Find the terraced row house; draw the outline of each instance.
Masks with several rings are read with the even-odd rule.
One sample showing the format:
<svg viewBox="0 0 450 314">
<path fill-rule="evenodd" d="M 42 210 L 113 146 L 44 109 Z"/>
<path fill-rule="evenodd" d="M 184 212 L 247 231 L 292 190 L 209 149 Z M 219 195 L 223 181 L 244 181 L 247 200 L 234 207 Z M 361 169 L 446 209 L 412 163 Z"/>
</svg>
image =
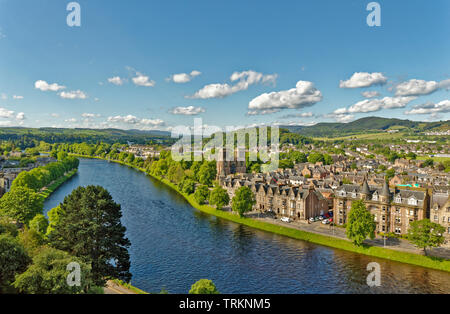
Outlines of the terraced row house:
<svg viewBox="0 0 450 314">
<path fill-rule="evenodd" d="M 429 217 L 429 196 L 426 189 L 396 188 L 391 190 L 385 181 L 383 187 L 373 187 L 368 185 L 366 180 L 362 186 L 356 185 L 343 185 L 335 190 L 334 206 L 335 220 L 337 224 L 346 224 L 348 213 L 350 212 L 352 203 L 356 200 L 363 200 L 367 208 L 374 216 L 376 224 L 376 232 L 388 233 L 391 232 L 398 234 L 407 234 L 409 225 L 412 221 L 425 219 Z"/>
<path fill-rule="evenodd" d="M 430 221 L 441 224 L 445 229 L 444 235 L 448 244 L 450 241 L 450 196 L 448 190 L 444 191 L 437 191 L 433 192 L 431 199 L 430 210 Z"/>
<path fill-rule="evenodd" d="M 231 199 L 234 195 L 236 190 L 243 186 L 248 186 L 254 194 L 256 202 L 254 206 L 255 210 L 264 211 L 271 211 L 280 216 L 289 217 L 294 220 L 305 221 L 312 217 L 328 212 L 329 208 L 329 201 L 317 190 L 311 185 L 306 187 L 261 183 L 257 183 L 245 180 L 233 179 L 235 180 L 225 180 L 221 181 L 222 187 L 226 189 Z"/>
</svg>

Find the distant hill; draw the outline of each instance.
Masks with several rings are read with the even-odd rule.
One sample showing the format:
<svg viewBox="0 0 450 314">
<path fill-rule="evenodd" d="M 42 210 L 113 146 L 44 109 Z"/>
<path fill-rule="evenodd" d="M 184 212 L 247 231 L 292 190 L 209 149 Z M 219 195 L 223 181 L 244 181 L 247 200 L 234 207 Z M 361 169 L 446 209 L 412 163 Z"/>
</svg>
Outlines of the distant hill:
<svg viewBox="0 0 450 314">
<path fill-rule="evenodd" d="M 170 132 L 157 130 L 151 130 L 147 131 L 137 130 L 105 129 L 86 129 L 78 128 L 74 129 L 64 128 L 33 128 L 11 127 L 0 128 L 0 140 L 12 140 L 24 142 L 26 141 L 35 140 L 44 141 L 49 143 L 64 142 L 89 142 L 94 143 L 100 141 L 111 143 L 117 142 L 121 142 L 125 143 L 129 141 L 137 143 L 147 143 L 152 140 L 159 142 L 168 142 L 172 141 Z"/>
<path fill-rule="evenodd" d="M 321 123 L 311 126 L 279 126 L 286 129 L 287 129 L 291 132 L 312 137 L 335 137 L 372 132 L 376 132 L 385 131 L 389 129 L 398 129 L 416 132 L 419 132 L 435 130 L 445 130 L 450 129 L 450 121 L 430 122 L 421 122 L 391 118 L 371 117 L 366 117 L 347 123 Z"/>
</svg>

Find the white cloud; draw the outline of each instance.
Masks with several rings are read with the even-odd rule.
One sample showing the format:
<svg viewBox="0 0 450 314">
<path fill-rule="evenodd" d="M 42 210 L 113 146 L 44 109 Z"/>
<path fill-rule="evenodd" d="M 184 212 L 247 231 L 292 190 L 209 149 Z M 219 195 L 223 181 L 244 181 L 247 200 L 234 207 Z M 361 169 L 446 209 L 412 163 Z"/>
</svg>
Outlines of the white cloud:
<svg viewBox="0 0 450 314">
<path fill-rule="evenodd" d="M 40 90 L 43 91 L 57 91 L 67 88 L 64 86 L 56 84 L 58 83 L 49 84 L 45 81 L 41 80 L 39 80 L 35 82 L 35 88 Z"/>
<path fill-rule="evenodd" d="M 341 108 L 337 109 L 331 113 L 323 116 L 326 118 L 331 118 L 337 121 L 338 122 L 345 123 L 353 121 L 355 117 L 354 115 L 348 113 L 346 108 Z"/>
<path fill-rule="evenodd" d="M 13 95 L 13 99 L 15 99 L 20 100 L 25 98 L 22 96 L 17 95 Z"/>
<path fill-rule="evenodd" d="M 378 111 L 384 109 L 388 109 L 401 108 L 405 107 L 408 103 L 417 98 L 418 97 L 385 97 L 381 99 L 366 99 L 358 102 L 347 109 L 343 108 L 337 109 L 341 111 L 341 113 L 362 113 Z"/>
<path fill-rule="evenodd" d="M 380 93 L 376 91 L 363 91 L 365 92 L 361 92 L 361 95 L 366 98 L 371 98 L 375 97 L 380 96 Z"/>
<path fill-rule="evenodd" d="M 372 73 L 362 72 L 355 72 L 351 77 L 351 78 L 345 81 L 340 81 L 339 88 L 356 88 L 369 87 L 375 85 L 382 85 L 386 83 L 387 79 L 382 73 L 376 72 Z"/>
<path fill-rule="evenodd" d="M 396 91 L 395 95 L 398 96 L 424 95 L 429 94 L 435 91 L 439 88 L 439 83 L 435 81 L 428 81 L 413 79 L 402 83 L 401 83 L 396 86 Z"/>
<path fill-rule="evenodd" d="M 132 80 L 135 85 L 147 87 L 152 87 L 155 85 L 155 81 L 151 80 L 150 79 L 149 77 L 141 73 L 137 72 L 136 73 L 136 77 L 133 77 Z"/>
<path fill-rule="evenodd" d="M 23 120 L 25 119 L 25 115 L 24 112 L 19 112 L 16 116 L 16 120 Z"/>
<path fill-rule="evenodd" d="M 197 115 L 197 114 L 205 112 L 205 109 L 201 107 L 188 106 L 186 107 L 176 107 L 171 110 L 170 109 L 170 113 L 177 115 Z"/>
<path fill-rule="evenodd" d="M 60 115 L 57 113 L 51 113 L 51 116 L 55 118 L 58 118 Z"/>
<path fill-rule="evenodd" d="M 109 117 L 108 117 L 107 121 L 110 122 L 117 122 L 129 124 L 136 124 L 140 121 L 139 120 L 136 116 L 131 115 L 123 116 L 117 115 L 119 116 Z"/>
<path fill-rule="evenodd" d="M 72 118 L 64 120 L 66 122 L 72 123 L 77 122 L 77 119 L 75 118 Z"/>
<path fill-rule="evenodd" d="M 66 92 L 64 91 L 60 93 L 59 94 L 60 97 L 66 99 L 86 99 L 87 97 L 87 95 L 83 92 L 79 90 L 75 90 L 77 91 L 72 91 Z"/>
<path fill-rule="evenodd" d="M 116 77 L 108 78 L 108 82 L 109 82 L 115 85 L 123 85 L 125 80 L 120 78 L 119 76 L 114 76 Z"/>
<path fill-rule="evenodd" d="M 230 80 L 233 82 L 238 82 L 236 84 L 232 85 L 226 83 L 222 84 L 210 84 L 205 86 L 199 90 L 193 95 L 186 98 L 197 98 L 201 99 L 218 98 L 223 98 L 233 94 L 240 91 L 247 90 L 249 86 L 254 84 L 261 83 L 270 83 L 275 84 L 277 78 L 277 74 L 273 74 L 265 75 L 261 73 L 250 70 L 249 71 L 235 72 L 231 75 Z"/>
<path fill-rule="evenodd" d="M 14 111 L 12 111 L 2 107 L 0 107 L 0 118 L 10 118 L 14 117 Z"/>
<path fill-rule="evenodd" d="M 81 116 L 85 118 L 89 118 L 87 119 L 92 118 L 98 117 L 102 116 L 100 114 L 88 113 L 83 113 Z"/>
<path fill-rule="evenodd" d="M 296 113 L 284 115 L 279 118 L 281 119 L 298 118 L 308 118 L 315 117 L 315 114 L 311 112 L 305 112 L 301 113 Z"/>
<path fill-rule="evenodd" d="M 247 113 L 251 115 L 258 114 L 266 114 L 276 112 L 282 109 L 298 109 L 311 106 L 322 100 L 322 93 L 314 87 L 314 83 L 307 81 L 298 81 L 295 88 L 287 90 L 262 94 L 251 100 L 248 106 L 249 112 Z"/>
<path fill-rule="evenodd" d="M 404 113 L 410 115 L 415 114 L 427 114 L 436 115 L 439 113 L 446 113 L 450 112 L 450 100 L 444 100 L 436 104 L 434 103 L 427 103 L 414 106 L 412 110 L 407 111 Z"/>
<path fill-rule="evenodd" d="M 159 119 L 141 119 L 139 123 L 143 125 L 157 126 L 161 126 L 165 124 L 165 122 L 163 120 Z"/>
<path fill-rule="evenodd" d="M 175 83 L 185 83 L 189 82 L 195 77 L 200 75 L 202 73 L 196 70 L 195 70 L 190 73 L 184 73 L 174 74 L 170 76 L 170 77 L 165 80 L 170 81 L 171 81 Z"/>
<path fill-rule="evenodd" d="M 107 118 L 107 122 L 112 123 L 119 123 L 135 125 L 142 126 L 152 126 L 152 127 L 165 125 L 164 124 L 166 123 L 162 120 L 160 119 L 140 119 L 133 115 L 128 115 L 124 116 L 119 115 L 115 116 L 112 116 Z"/>
<path fill-rule="evenodd" d="M 3 92 L 0 96 L 0 97 L 2 100 L 6 100 L 7 99 L 7 95 L 4 93 Z"/>
</svg>

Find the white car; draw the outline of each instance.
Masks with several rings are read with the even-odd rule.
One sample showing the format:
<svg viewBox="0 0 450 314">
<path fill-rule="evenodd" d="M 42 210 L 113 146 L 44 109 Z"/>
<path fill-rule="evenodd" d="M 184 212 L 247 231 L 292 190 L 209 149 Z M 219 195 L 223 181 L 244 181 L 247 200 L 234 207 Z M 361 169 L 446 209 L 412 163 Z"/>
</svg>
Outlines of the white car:
<svg viewBox="0 0 450 314">
<path fill-rule="evenodd" d="M 287 223 L 291 222 L 291 219 L 287 217 L 283 217 L 282 216 L 281 221 L 285 222 L 289 222 Z"/>
<path fill-rule="evenodd" d="M 328 224 L 329 222 L 329 220 L 328 219 L 324 219 L 323 221 L 322 219 L 322 224 Z"/>
</svg>

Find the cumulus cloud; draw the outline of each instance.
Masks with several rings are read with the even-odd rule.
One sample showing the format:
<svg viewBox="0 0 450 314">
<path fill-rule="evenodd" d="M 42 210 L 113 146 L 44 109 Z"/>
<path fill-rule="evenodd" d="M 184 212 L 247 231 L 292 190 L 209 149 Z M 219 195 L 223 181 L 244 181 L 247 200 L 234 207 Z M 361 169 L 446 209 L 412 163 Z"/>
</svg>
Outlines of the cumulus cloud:
<svg viewBox="0 0 450 314">
<path fill-rule="evenodd" d="M 16 116 L 16 120 L 20 120 L 20 121 L 25 119 L 25 113 L 23 112 L 19 112 Z"/>
<path fill-rule="evenodd" d="M 64 120 L 66 122 L 73 123 L 77 122 L 77 119 L 75 118 L 72 118 Z"/>
<path fill-rule="evenodd" d="M 234 72 L 231 76 L 229 81 L 236 82 L 235 85 L 226 83 L 222 84 L 210 84 L 205 86 L 199 90 L 193 95 L 187 97 L 190 98 L 206 99 L 213 98 L 223 98 L 233 94 L 240 91 L 246 90 L 250 87 L 248 86 L 259 83 L 270 83 L 275 84 L 277 78 L 277 74 L 271 74 L 267 75 L 250 70 L 248 71 L 238 72 Z"/>
<path fill-rule="evenodd" d="M 371 98 L 375 97 L 380 96 L 380 93 L 376 91 L 365 91 L 361 93 L 362 96 L 366 98 Z"/>
<path fill-rule="evenodd" d="M 410 110 L 405 112 L 405 114 L 411 115 L 416 114 L 429 114 L 436 115 L 439 113 L 449 113 L 450 111 L 450 100 L 444 100 L 436 104 L 431 102 L 423 104 L 416 105 Z"/>
<path fill-rule="evenodd" d="M 192 73 L 180 73 L 171 75 L 170 77 L 165 80 L 170 81 L 171 81 L 175 83 L 186 83 L 191 81 L 192 79 L 201 74 L 202 73 L 196 70 L 194 70 L 190 72 Z"/>
<path fill-rule="evenodd" d="M 177 115 L 197 115 L 201 113 L 205 112 L 205 109 L 201 107 L 189 106 L 185 107 L 176 107 L 169 111 L 171 113 Z"/>
<path fill-rule="evenodd" d="M 375 85 L 383 85 L 387 82 L 387 78 L 381 73 L 377 72 L 372 73 L 362 72 L 355 72 L 350 79 L 343 81 L 341 79 L 339 86 L 341 88 L 358 88 L 369 87 Z"/>
<path fill-rule="evenodd" d="M 148 87 L 152 87 L 155 85 L 155 81 L 152 80 L 147 76 L 141 73 L 137 72 L 136 71 L 136 76 L 132 78 L 133 83 L 138 86 Z"/>
<path fill-rule="evenodd" d="M 366 99 L 358 102 L 347 109 L 345 108 L 340 108 L 340 113 L 364 113 L 378 111 L 384 109 L 390 109 L 401 108 L 405 107 L 408 103 L 417 98 L 411 96 L 409 97 L 386 97 L 379 99 Z"/>
<path fill-rule="evenodd" d="M 57 91 L 67 88 L 64 86 L 60 85 L 56 83 L 49 84 L 45 81 L 41 80 L 39 80 L 35 82 L 35 88 L 40 90 L 43 91 Z"/>
<path fill-rule="evenodd" d="M 100 114 L 88 113 L 83 113 L 81 116 L 85 118 L 89 118 L 87 119 L 98 117 L 102 116 Z"/>
<path fill-rule="evenodd" d="M 287 90 L 262 94 L 251 100 L 248 106 L 249 111 L 248 115 L 265 114 L 276 112 L 282 109 L 298 109 L 311 106 L 322 100 L 322 93 L 314 87 L 314 83 L 307 81 L 298 81 L 295 88 Z"/>
<path fill-rule="evenodd" d="M 65 91 L 61 92 L 58 94 L 61 98 L 66 99 L 86 99 L 87 97 L 87 96 L 83 91 L 77 90 L 76 91 L 72 91 L 66 92 Z"/>
<path fill-rule="evenodd" d="M 0 118 L 10 118 L 14 117 L 14 111 L 12 111 L 2 107 L 0 107 Z"/>
<path fill-rule="evenodd" d="M 107 118 L 107 122 L 114 123 L 120 123 L 133 125 L 140 126 L 149 126 L 154 127 L 158 126 L 162 126 L 166 123 L 163 120 L 159 119 L 140 119 L 133 115 L 128 115 L 124 116 L 118 115 L 116 116 L 112 116 Z"/>
<path fill-rule="evenodd" d="M 403 82 L 399 84 L 394 88 L 396 89 L 395 96 L 412 96 L 427 95 L 432 93 L 440 89 L 448 89 L 450 86 L 450 79 L 444 80 L 440 82 L 432 81 L 428 81 L 415 79 L 411 79 L 411 80 Z"/>
<path fill-rule="evenodd" d="M 280 119 L 298 118 L 307 118 L 316 117 L 314 116 L 316 115 L 311 112 L 303 112 L 305 113 L 301 113 L 289 114 L 281 116 Z"/>
<path fill-rule="evenodd" d="M 19 95 L 13 95 L 13 99 L 19 100 L 24 99 L 24 97 Z"/>
<path fill-rule="evenodd" d="M 120 86 L 121 85 L 123 85 L 125 80 L 119 77 L 120 76 L 114 76 L 116 77 L 108 78 L 108 82 L 112 83 L 112 84 Z"/>
</svg>

